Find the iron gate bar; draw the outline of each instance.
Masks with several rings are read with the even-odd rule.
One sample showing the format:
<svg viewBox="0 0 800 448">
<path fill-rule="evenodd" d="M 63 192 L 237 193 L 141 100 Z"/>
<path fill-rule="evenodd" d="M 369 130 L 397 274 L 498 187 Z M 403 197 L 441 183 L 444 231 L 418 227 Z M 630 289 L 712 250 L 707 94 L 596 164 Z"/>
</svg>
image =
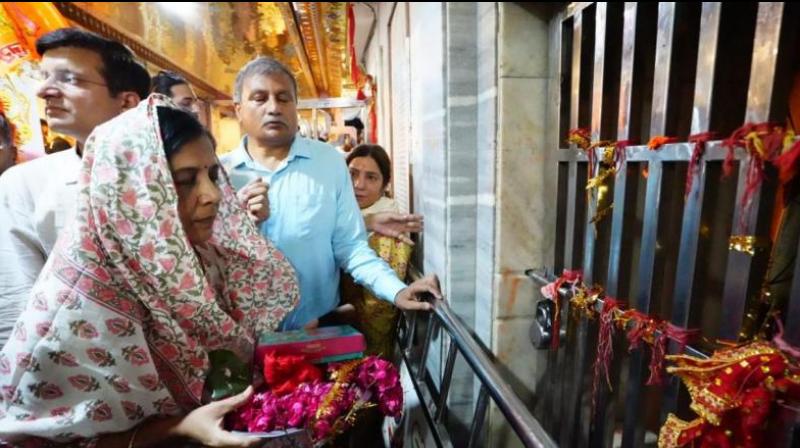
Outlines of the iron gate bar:
<svg viewBox="0 0 800 448">
<path fill-rule="evenodd" d="M 628 162 L 648 162 L 649 171 L 644 228 L 653 228 L 658 218 L 657 199 L 660 195 L 662 162 L 688 162 L 691 158 L 694 145 L 690 143 L 676 143 L 666 145 L 656 152 L 644 146 L 631 146 L 626 149 L 626 165 L 621 171 L 626 171 Z M 564 407 L 560 413 L 563 425 L 560 439 L 566 447 L 571 445 L 573 435 L 577 434 L 574 418 L 580 410 L 580 379 L 587 366 L 586 357 L 586 337 L 588 329 L 585 322 L 579 322 L 577 328 L 576 350 L 567 352 L 567 365 L 571 365 L 573 373 L 571 381 L 562 381 L 565 392 L 573 392 L 564 396 Z M 705 154 L 699 166 L 701 174 L 693 184 L 693 193 L 686 205 L 686 209 L 698 211 L 692 216 L 698 221 L 693 225 L 698 227 L 702 206 L 700 194 L 704 184 L 706 161 L 723 161 L 727 156 L 728 150 L 722 146 L 720 141 L 707 142 Z M 652 267 L 658 230 L 654 228 L 651 234 L 643 233 L 639 273 L 649 286 L 652 279 Z M 587 163 L 586 153 L 577 149 L 560 149 L 558 158 L 560 162 L 569 162 L 570 173 L 576 173 L 578 163 Z M 626 413 L 626 422 L 623 432 L 623 446 L 628 447 L 634 440 L 643 439 L 644 433 L 635 434 L 637 412 Z M 631 359 L 629 377 L 641 384 L 645 371 L 642 358 L 634 351 Z M 639 401 L 639 389 L 634 389 L 637 383 L 629 380 L 626 402 L 627 409 L 636 409 Z M 627 187 L 619 179 L 615 187 L 615 201 L 617 205 L 611 218 L 622 221 L 620 217 L 624 212 L 624 200 L 620 202 L 617 198 L 617 189 L 623 190 Z M 570 179 L 568 189 L 573 189 L 569 193 L 575 195 L 580 188 L 576 184 L 577 173 Z M 572 207 L 567 207 L 571 218 L 567 224 L 573 227 L 569 230 L 568 236 L 574 233 L 574 220 L 575 212 Z M 735 148 L 734 160 L 742 160 L 747 157 L 743 148 Z M 649 312 L 649 287 L 647 288 L 648 310 L 639 303 L 635 308 Z M 614 228 L 612 232 L 612 241 L 623 236 Z M 608 269 L 618 268 L 618 260 L 613 260 Z M 642 271 L 642 263 L 649 260 L 650 268 Z M 602 147 L 597 150 L 597 160 L 602 156 Z M 691 280 L 691 276 L 681 275 L 678 279 L 687 279 Z M 612 242 L 611 250 L 616 250 L 618 243 Z M 593 232 L 593 228 L 589 225 L 586 232 Z M 626 178 L 626 174 L 619 173 L 619 178 Z M 570 259 L 572 250 L 564 256 Z M 569 320 L 563 319 L 564 324 L 569 326 Z M 645 245 L 645 237 L 650 239 Z M 652 226 L 648 226 L 648 222 L 653 222 Z M 681 256 L 681 260 L 688 258 Z M 688 307 L 688 294 L 686 305 Z"/>
<path fill-rule="evenodd" d="M 584 17 L 583 10 L 577 10 L 573 16 L 572 52 L 571 77 L 570 128 L 579 128 L 581 60 L 583 37 L 583 21 Z M 573 373 L 571 381 L 562 381 L 561 386 L 562 403 L 555 403 L 560 409 L 561 432 L 559 440 L 563 445 L 568 446 L 574 431 L 573 422 L 577 420 L 575 415 L 579 405 L 580 376 Z M 563 366 L 570 366 L 570 371 L 575 372 L 580 366 L 579 360 L 581 353 L 579 345 L 577 352 L 567 352 Z M 573 235 L 568 236 L 571 238 L 572 254 L 567 254 L 572 263 L 565 266 L 571 266 L 584 260 L 574 260 L 574 246 L 578 239 L 586 235 L 576 235 L 574 223 L 577 212 L 573 211 Z M 583 254 L 588 250 L 584 239 L 583 248 Z M 577 201 L 577 190 L 576 195 L 571 197 Z M 572 164 L 570 164 L 570 173 L 572 173 Z M 578 330 L 579 335 L 585 333 Z M 576 168 L 576 181 L 577 179 L 577 166 Z M 591 217 L 591 212 L 586 213 Z M 580 346 L 580 340 L 576 341 Z"/>
<path fill-rule="evenodd" d="M 480 389 L 475 411 L 470 430 L 470 434 L 468 444 L 468 448 L 474 448 L 479 441 L 479 438 L 485 421 L 488 404 L 488 396 L 486 387 L 482 385 Z"/>
<path fill-rule="evenodd" d="M 404 314 L 398 323 L 398 340 L 401 348 L 400 352 L 402 361 L 405 365 L 407 370 L 416 395 L 419 398 L 424 419 L 428 425 L 437 448 L 441 448 L 445 446 L 440 430 L 430 411 L 424 399 L 425 395 L 423 389 L 424 382 L 418 379 L 414 372 L 410 357 L 413 350 L 414 333 L 416 325 L 417 314 L 411 312 L 410 323 L 407 323 Z M 447 438 L 448 443 L 450 438 Z"/>
<path fill-rule="evenodd" d="M 572 256 L 567 254 L 571 254 L 574 247 L 573 243 L 575 203 L 577 167 L 575 163 L 567 163 L 565 173 L 563 169 L 558 170 L 557 179 L 559 186 L 564 184 L 565 188 L 556 187 L 558 191 L 563 191 L 565 196 L 563 209 L 557 211 L 557 221 L 556 228 L 563 229 L 556 246 L 563 250 L 555 250 L 561 253 L 561 260 L 556 262 L 565 267 L 567 262 L 572 263 Z M 551 59 L 556 75 L 556 79 L 560 80 L 558 88 L 559 94 L 555 96 L 555 107 L 559 122 L 559 134 L 562 124 L 562 107 L 566 106 L 567 99 L 562 97 L 565 74 L 567 68 L 567 51 L 570 51 L 569 60 L 571 62 L 571 45 L 565 45 L 565 41 L 572 33 L 566 32 L 564 21 L 565 13 L 557 13 L 557 18 L 551 22 Z M 555 403 L 561 402 L 554 391 L 558 390 L 559 384 L 555 376 L 550 376 L 547 380 L 548 392 L 543 395 L 541 407 L 544 411 L 541 423 L 550 433 L 554 433 L 553 426 L 557 421 L 555 417 L 559 415 L 554 411 Z M 547 368 L 558 366 L 558 353 L 548 353 L 546 361 Z M 557 142 L 556 146 L 561 147 L 563 142 Z M 570 76 L 569 83 L 573 82 Z"/>
<path fill-rule="evenodd" d="M 644 210 L 644 220 L 642 228 L 640 256 L 638 270 L 638 290 L 631 293 L 635 294 L 631 303 L 634 308 L 649 315 L 652 292 L 652 282 L 655 263 L 658 223 L 658 217 L 662 180 L 662 161 L 655 161 L 648 164 L 648 173 Z M 627 435 L 632 441 L 635 434 L 631 431 L 637 427 L 637 421 L 641 414 L 630 410 L 638 409 L 641 398 L 641 392 L 645 371 L 645 361 L 641 348 L 632 353 L 629 368 L 625 399 L 626 405 L 625 422 L 623 432 L 623 440 Z"/>
<path fill-rule="evenodd" d="M 763 2 L 758 5 L 758 13 L 756 25 L 745 123 L 758 123 L 768 121 L 776 69 L 784 3 L 775 2 L 771 3 Z M 722 320 L 719 336 L 724 339 L 737 339 L 744 315 L 747 296 L 750 287 L 753 258 L 747 254 L 733 251 L 729 253 L 723 297 Z M 739 233 L 739 223 L 744 211 L 741 206 L 741 200 L 745 192 L 747 163 L 740 163 L 739 174 L 733 225 L 733 234 Z M 744 216 L 744 234 L 751 235 L 755 233 L 761 194 L 759 189 L 754 192 L 749 216 Z"/>
<path fill-rule="evenodd" d="M 602 138 L 604 96 L 607 85 L 606 74 L 606 55 L 611 55 L 610 46 L 618 43 L 608 41 L 609 27 L 609 11 L 607 2 L 597 2 L 595 9 L 595 32 L 594 51 L 591 131 L 592 140 L 597 141 Z M 590 416 L 590 421 L 588 438 L 590 446 L 597 447 L 602 447 L 604 435 L 604 424 L 606 417 L 606 403 L 608 395 L 604 389 L 597 397 L 597 405 L 594 409 L 594 414 Z M 591 222 L 597 211 L 598 202 L 592 201 L 589 206 L 591 211 L 587 217 L 587 243 L 591 237 L 591 250 L 586 250 L 584 258 L 584 273 L 594 272 L 595 249 L 597 236 L 596 227 Z M 616 180 L 614 194 L 616 198 Z M 597 167 L 595 172 L 599 172 L 599 167 Z M 619 211 L 613 210 L 614 215 Z M 588 358 L 587 352 L 583 357 Z M 582 364 L 588 364 L 584 360 Z"/>
<path fill-rule="evenodd" d="M 714 179 L 707 179 L 708 162 L 726 160 L 729 151 L 719 141 L 709 142 L 693 176 L 692 190 L 684 203 L 674 289 L 671 296 L 671 323 L 687 327 L 691 307 L 706 183 L 713 185 Z M 775 86 L 776 69 L 786 50 L 780 44 L 788 14 L 785 3 L 758 3 L 746 109 L 742 123 L 769 121 Z M 656 152 L 643 145 L 631 146 L 625 152 L 627 162 L 647 162 L 649 171 L 646 193 L 641 255 L 636 271 L 642 281 L 637 291 L 629 291 L 640 311 L 649 312 L 653 276 L 655 243 L 658 237 L 659 205 L 664 163 L 689 163 L 694 144 L 684 142 L 666 145 Z M 572 4 L 558 18 L 560 25 L 572 19 L 573 37 L 572 46 L 570 128 L 576 128 L 585 111 L 580 109 L 581 85 L 581 63 L 581 45 L 584 32 L 591 30 L 588 14 L 596 15 L 591 129 L 593 140 L 598 141 L 603 112 L 600 102 L 608 70 L 602 70 L 612 57 L 604 53 L 607 4 L 582 2 Z M 573 145 L 568 149 L 559 149 L 556 156 L 559 163 L 566 163 L 567 187 L 566 231 L 564 242 L 563 267 L 569 270 L 581 265 L 590 284 L 593 276 L 595 233 L 589 221 L 594 214 L 595 203 L 581 204 L 583 190 L 579 176 L 587 166 L 587 155 Z M 562 421 L 561 441 L 572 446 L 573 437 L 582 435 L 574 420 L 581 417 L 581 383 L 586 367 L 587 322 L 561 319 L 568 331 L 563 350 L 548 355 L 548 371 L 573 371 L 571 381 L 551 377 L 551 384 L 560 381 L 564 391 L 560 412 L 554 412 Z M 701 5 L 700 31 L 690 134 L 712 131 L 710 121 L 716 71 L 724 69 L 718 65 L 722 2 L 706 2 Z M 665 129 L 673 94 L 669 93 L 676 14 L 677 3 L 659 3 L 658 20 L 650 129 L 650 137 L 673 132 Z M 737 252 L 729 252 L 725 275 L 720 332 L 717 337 L 735 339 L 741 326 L 748 293 L 754 289 L 765 253 L 753 257 Z M 627 140 L 630 135 L 631 92 L 636 48 L 636 14 L 642 12 L 634 2 L 625 4 L 617 140 Z M 629 180 L 627 163 L 616 176 L 609 256 L 606 284 L 610 295 L 619 295 L 626 188 Z M 641 384 L 645 366 L 642 359 L 634 359 L 631 366 L 626 417 L 622 443 L 625 447 L 641 445 L 644 434 L 635 419 L 639 396 L 636 383 Z M 733 157 L 740 165 L 733 220 L 733 233 L 737 233 L 749 157 L 744 148 L 736 147 Z M 745 234 L 755 234 L 760 207 L 766 211 L 770 204 L 759 204 L 760 196 L 768 191 L 760 188 L 754 196 L 750 215 L 745 217 Z M 800 314 L 800 261 L 796 261 L 787 315 Z M 603 400 L 589 436 L 594 446 L 603 439 Z M 665 388 L 663 412 L 676 409 L 678 384 Z M 787 319 L 787 336 L 793 343 L 800 344 L 800 320 Z M 705 354 L 688 346 L 685 352 L 702 358 Z M 564 365 L 555 365 L 560 357 L 565 359 Z M 595 160 L 603 158 L 600 147 Z M 584 240 L 577 240 L 582 227 Z M 634 352 L 633 357 L 643 357 L 642 353 Z M 670 353 L 677 348 L 670 342 Z M 581 258 L 580 243 L 584 244 Z"/>
<path fill-rule="evenodd" d="M 672 323 L 682 327 L 688 326 L 689 300 L 692 294 L 701 216 L 705 184 L 706 162 L 709 158 L 704 155 L 698 162 L 696 175 L 688 171 L 687 176 L 693 176 L 692 188 L 686 199 L 681 230 L 680 249 L 676 274 L 676 284 L 673 298 Z M 698 53 L 707 56 L 699 58 L 696 77 L 691 130 L 692 135 L 708 132 L 711 110 L 711 101 L 713 93 L 713 82 L 721 7 L 720 2 L 702 4 L 700 46 Z"/>
<path fill-rule="evenodd" d="M 637 273 L 638 279 L 636 291 L 631 291 L 633 295 L 632 306 L 636 309 L 649 315 L 652 295 L 652 286 L 655 263 L 661 195 L 663 164 L 662 157 L 684 148 L 669 146 L 653 152 L 658 153 L 660 157 L 648 160 L 644 211 L 639 262 Z M 659 3 L 655 63 L 653 94 L 649 137 L 660 136 L 666 133 L 667 114 L 671 68 L 676 6 L 674 2 Z M 632 353 L 629 363 L 625 397 L 625 413 L 623 427 L 623 447 L 633 446 L 644 440 L 644 432 L 638 423 L 641 416 L 636 410 L 640 409 L 641 395 L 645 372 L 645 359 L 642 347 Z"/>
<path fill-rule="evenodd" d="M 422 411 L 434 437 L 437 446 L 446 446 L 450 439 L 443 427 L 442 421 L 446 411 L 446 404 L 451 382 L 456 354 L 460 353 L 481 384 L 487 398 L 487 402 L 482 405 L 479 397 L 474 421 L 481 421 L 478 427 L 473 421 L 473 430 L 476 437 L 480 435 L 488 404 L 488 398 L 492 399 L 524 446 L 529 447 L 555 448 L 557 445 L 501 376 L 498 369 L 476 337 L 450 308 L 445 301 L 432 300 L 433 310 L 429 315 L 428 328 L 425 339 L 419 344 L 414 344 L 414 334 L 408 330 L 416 325 L 417 313 L 411 313 L 409 324 L 404 317 L 399 324 L 398 340 L 401 347 L 407 347 L 401 351 L 403 360 L 407 367 L 416 392 L 422 403 Z M 434 391 L 435 385 L 425 362 L 420 361 L 418 370 L 414 373 L 412 355 L 416 346 L 422 345 L 422 350 L 427 353 L 435 332 L 429 329 L 437 325 L 439 330 L 447 334 L 451 345 L 439 392 Z M 425 400 L 428 396 L 432 397 L 430 407 L 436 406 L 436 412 L 432 412 Z"/>
<path fill-rule="evenodd" d="M 697 173 L 687 172 L 687 176 L 693 176 L 692 187 L 686 198 L 683 212 L 679 252 L 676 270 L 675 288 L 673 292 L 671 322 L 680 327 L 687 327 L 694 284 L 696 261 L 705 189 L 707 161 L 710 156 L 704 154 L 696 165 Z M 691 134 L 699 134 L 709 131 L 714 78 L 721 11 L 721 2 L 708 3 L 703 3 L 700 21 L 700 40 L 698 54 L 704 57 L 698 57 L 691 126 Z M 680 383 L 671 380 L 663 390 L 662 417 L 677 408 L 680 389 Z M 667 353 L 673 353 L 678 350 L 674 343 L 670 342 Z M 634 441 L 628 442 L 623 438 L 623 447 L 633 446 Z M 714 148 L 724 153 L 728 152 L 717 143 Z"/>
<path fill-rule="evenodd" d="M 650 137 L 664 135 L 666 127 L 667 117 L 669 80 L 672 72 L 671 64 L 676 2 L 659 2 L 658 9 L 658 20 L 656 42 L 655 67 L 653 83 L 653 92 L 650 129 Z"/>
<path fill-rule="evenodd" d="M 416 372 L 417 380 L 421 380 L 424 379 L 424 375 L 427 370 L 427 356 L 429 352 L 430 347 L 436 325 L 436 321 L 430 320 L 427 327 L 425 340 L 426 342 L 423 346 L 422 350 L 422 354 L 420 358 L 420 363 Z"/>
<path fill-rule="evenodd" d="M 603 95 L 605 68 L 606 43 L 608 11 L 608 2 L 597 2 L 595 6 L 594 47 L 593 70 L 592 102 L 591 119 L 591 132 L 592 140 L 599 140 L 601 132 L 601 123 L 603 110 Z"/>
<path fill-rule="evenodd" d="M 626 141 L 630 139 L 630 125 L 629 121 L 632 97 L 633 75 L 636 42 L 637 8 L 637 2 L 626 2 L 624 6 L 623 20 L 622 51 L 619 98 L 617 140 Z M 628 165 L 626 161 L 616 174 L 614 182 L 614 192 L 608 268 L 606 279 L 607 290 L 611 296 L 617 297 L 619 293 L 620 269 L 625 220 Z M 609 434 L 613 434 L 613 428 L 616 417 L 615 406 L 606 406 L 608 393 L 604 388 L 599 399 L 600 404 L 593 423 L 597 429 L 591 433 L 590 440 L 594 446 L 604 446 Z M 610 422 L 610 428 L 606 427 L 606 421 Z M 611 416 L 606 417 L 607 411 Z"/>
<path fill-rule="evenodd" d="M 435 416 L 436 421 L 441 422 L 445 415 L 447 398 L 452 380 L 452 376 L 457 353 L 457 349 L 454 341 L 450 340 L 447 357 L 444 373 L 442 378 L 442 382 L 440 390 L 440 394 L 436 411 Z"/>
<path fill-rule="evenodd" d="M 445 301 L 438 300 L 433 302 L 434 308 L 433 312 L 441 324 L 442 328 L 455 343 L 460 353 L 474 372 L 518 436 L 526 447 L 556 447 L 555 443 L 528 410 L 519 398 L 502 378 L 497 368 L 458 316 L 454 314 Z"/>
<path fill-rule="evenodd" d="M 624 10 L 622 72 L 620 78 L 621 82 L 619 108 L 619 127 L 617 133 L 617 139 L 622 141 L 630 138 L 630 124 L 628 120 L 631 104 L 632 75 L 634 58 L 637 8 L 636 2 L 626 2 Z M 606 282 L 609 293 L 613 296 L 618 295 L 621 253 L 624 219 L 624 203 L 627 186 L 627 164 L 616 173 L 614 192 L 614 207 L 612 215 L 612 225 L 609 255 L 609 267 Z"/>
<path fill-rule="evenodd" d="M 578 182 L 577 175 L 577 163 L 569 163 L 568 168 L 567 203 L 566 224 L 564 254 L 564 266 L 573 266 L 575 233 L 575 208 Z"/>
</svg>

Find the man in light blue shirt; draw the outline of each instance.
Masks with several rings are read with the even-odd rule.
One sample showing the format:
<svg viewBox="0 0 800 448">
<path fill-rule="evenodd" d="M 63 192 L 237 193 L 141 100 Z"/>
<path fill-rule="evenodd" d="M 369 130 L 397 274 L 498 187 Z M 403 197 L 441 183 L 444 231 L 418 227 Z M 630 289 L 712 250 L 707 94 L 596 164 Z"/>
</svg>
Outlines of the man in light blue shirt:
<svg viewBox="0 0 800 448">
<path fill-rule="evenodd" d="M 318 318 L 335 309 L 339 301 L 339 269 L 349 272 L 358 283 L 367 287 L 379 297 L 405 310 L 428 310 L 431 306 L 416 296 L 426 292 L 441 297 L 435 276 L 430 276 L 406 286 L 388 265 L 369 248 L 363 219 L 354 194 L 349 172 L 343 158 L 330 145 L 297 136 L 296 82 L 290 72 L 276 60 L 260 57 L 251 61 L 241 69 L 236 78 L 234 100 L 238 118 L 246 135 L 238 147 L 221 159 L 241 197 L 248 205 L 263 203 L 264 182 L 268 185 L 269 212 L 260 226 L 261 232 L 285 254 L 297 271 L 301 296 L 300 304 L 284 321 L 282 328 L 288 330 L 314 324 Z"/>
</svg>

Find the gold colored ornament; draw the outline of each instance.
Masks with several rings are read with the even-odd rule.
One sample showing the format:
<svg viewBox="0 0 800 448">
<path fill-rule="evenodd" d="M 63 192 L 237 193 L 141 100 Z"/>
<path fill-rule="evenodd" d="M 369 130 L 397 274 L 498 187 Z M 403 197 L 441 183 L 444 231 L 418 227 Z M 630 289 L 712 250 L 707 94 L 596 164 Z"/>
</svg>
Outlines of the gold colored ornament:
<svg viewBox="0 0 800 448">
<path fill-rule="evenodd" d="M 768 247 L 768 243 L 764 238 L 751 235 L 732 235 L 729 239 L 729 250 L 746 253 L 753 257 L 758 250 L 762 250 Z"/>
</svg>

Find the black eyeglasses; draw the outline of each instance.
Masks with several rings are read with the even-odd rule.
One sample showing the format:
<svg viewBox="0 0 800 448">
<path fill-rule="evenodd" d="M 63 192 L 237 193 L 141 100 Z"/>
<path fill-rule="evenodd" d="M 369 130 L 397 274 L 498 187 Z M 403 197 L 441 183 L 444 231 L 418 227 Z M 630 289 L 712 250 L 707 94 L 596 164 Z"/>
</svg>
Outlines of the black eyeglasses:
<svg viewBox="0 0 800 448">
<path fill-rule="evenodd" d="M 43 84 L 51 81 L 55 85 L 63 87 L 76 87 L 83 83 L 93 84 L 103 86 L 107 86 L 107 84 L 83 78 L 68 70 L 55 70 L 52 74 L 42 70 L 32 72 L 32 77 Z"/>
</svg>

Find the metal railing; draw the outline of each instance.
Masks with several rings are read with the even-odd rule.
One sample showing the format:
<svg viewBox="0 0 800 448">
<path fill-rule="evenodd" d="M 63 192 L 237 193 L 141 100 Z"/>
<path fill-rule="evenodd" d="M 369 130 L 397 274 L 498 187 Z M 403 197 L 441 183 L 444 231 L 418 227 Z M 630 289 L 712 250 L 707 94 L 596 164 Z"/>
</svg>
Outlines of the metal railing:
<svg viewBox="0 0 800 448">
<path fill-rule="evenodd" d="M 427 316 L 418 312 L 410 315 L 408 321 L 401 319 L 399 337 L 403 360 L 411 375 L 415 390 L 422 403 L 422 409 L 437 446 L 451 445 L 443 423 L 447 410 L 447 400 L 452 380 L 456 357 L 460 353 L 481 385 L 469 434 L 468 447 L 478 446 L 490 399 L 495 403 L 524 446 L 529 447 L 557 447 L 555 443 L 501 376 L 493 360 L 487 355 L 488 351 L 455 313 L 450 308 L 444 300 L 431 301 L 434 310 Z M 427 359 L 434 334 L 437 329 L 446 333 L 450 341 L 440 386 L 437 391 L 427 366 Z M 426 337 L 415 345 L 415 337 L 418 320 L 427 318 Z M 414 348 L 421 348 L 419 359 L 412 359 L 418 351 Z M 434 403 L 424 403 L 428 396 Z"/>
</svg>

